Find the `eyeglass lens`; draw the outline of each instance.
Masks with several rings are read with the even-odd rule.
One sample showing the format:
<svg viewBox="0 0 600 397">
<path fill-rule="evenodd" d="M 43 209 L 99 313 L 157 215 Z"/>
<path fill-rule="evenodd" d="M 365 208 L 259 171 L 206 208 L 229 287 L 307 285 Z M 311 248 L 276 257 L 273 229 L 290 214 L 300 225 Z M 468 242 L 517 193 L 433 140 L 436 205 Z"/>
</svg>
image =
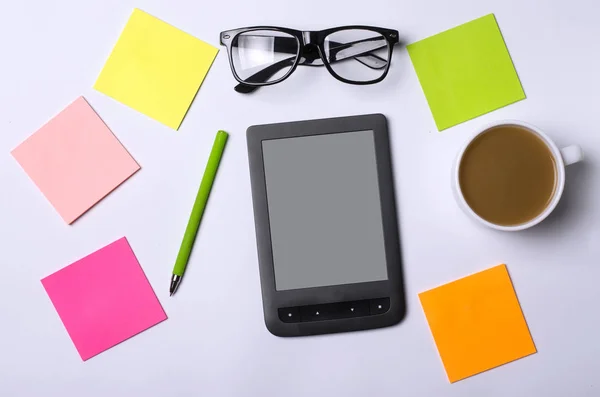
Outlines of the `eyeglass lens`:
<svg viewBox="0 0 600 397">
<path fill-rule="evenodd" d="M 262 83 L 276 82 L 286 77 L 289 73 L 299 54 L 299 42 L 294 36 L 283 32 L 272 30 L 255 30 L 242 33 L 235 37 L 231 46 L 231 57 L 236 75 L 244 82 L 257 84 Z"/>
<path fill-rule="evenodd" d="M 335 74 L 344 79 L 356 82 L 367 82 L 379 79 L 385 72 L 389 63 L 390 53 L 390 48 L 384 36 L 377 32 L 363 29 L 349 29 L 339 31 L 332 33 L 326 37 L 324 42 L 325 56 Z"/>
</svg>

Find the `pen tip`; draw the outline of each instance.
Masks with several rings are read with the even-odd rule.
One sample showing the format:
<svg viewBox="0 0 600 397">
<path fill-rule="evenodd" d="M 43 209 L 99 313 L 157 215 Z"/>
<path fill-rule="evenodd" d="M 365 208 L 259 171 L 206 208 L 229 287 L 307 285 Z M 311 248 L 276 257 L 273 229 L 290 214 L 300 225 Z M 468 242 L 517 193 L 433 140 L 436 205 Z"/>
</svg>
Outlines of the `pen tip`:
<svg viewBox="0 0 600 397">
<path fill-rule="evenodd" d="M 179 285 L 181 281 L 181 276 L 177 275 L 173 275 L 171 280 L 170 289 L 170 296 L 173 296 L 177 290 Z"/>
</svg>

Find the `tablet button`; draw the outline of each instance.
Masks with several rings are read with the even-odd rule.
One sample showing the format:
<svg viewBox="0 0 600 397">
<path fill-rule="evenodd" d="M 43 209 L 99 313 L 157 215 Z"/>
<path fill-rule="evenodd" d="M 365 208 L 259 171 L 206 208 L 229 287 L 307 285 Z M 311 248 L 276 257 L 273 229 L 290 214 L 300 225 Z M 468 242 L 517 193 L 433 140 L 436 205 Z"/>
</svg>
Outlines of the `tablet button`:
<svg viewBox="0 0 600 397">
<path fill-rule="evenodd" d="M 360 301 L 342 302 L 318 305 L 304 306 L 299 308 L 301 321 L 306 322 L 341 319 L 365 316 L 370 316 L 370 311 L 369 300 Z"/>
<path fill-rule="evenodd" d="M 342 318 L 354 317 L 369 316 L 370 312 L 369 300 L 365 300 L 361 301 L 349 302 L 340 304 L 340 310 L 339 317 Z"/>
<path fill-rule="evenodd" d="M 370 302 L 370 314 L 372 315 L 383 314 L 390 310 L 390 298 L 379 298 L 377 299 L 371 299 Z"/>
<path fill-rule="evenodd" d="M 299 322 L 301 321 L 300 316 L 299 310 L 296 308 L 279 308 L 278 311 L 279 318 L 282 322 L 287 323 L 292 323 Z"/>
<path fill-rule="evenodd" d="M 332 305 L 328 304 L 321 305 L 304 306 L 300 308 L 300 315 L 301 321 L 316 321 L 329 320 L 335 318 L 335 310 L 332 310 Z"/>
</svg>

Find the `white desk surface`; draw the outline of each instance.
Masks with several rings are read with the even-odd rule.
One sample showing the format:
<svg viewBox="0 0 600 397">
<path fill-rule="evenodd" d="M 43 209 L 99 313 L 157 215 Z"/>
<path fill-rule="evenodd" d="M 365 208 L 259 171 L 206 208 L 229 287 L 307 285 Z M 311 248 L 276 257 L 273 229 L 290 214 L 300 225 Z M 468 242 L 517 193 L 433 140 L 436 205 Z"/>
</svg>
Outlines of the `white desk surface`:
<svg viewBox="0 0 600 397">
<path fill-rule="evenodd" d="M 0 252 L 0 396 L 89 396 L 286 396 L 597 396 L 600 392 L 600 346 L 598 339 L 600 288 L 600 182 L 597 159 L 600 154 L 598 119 L 600 99 L 599 5 L 596 0 L 548 1 L 498 0 L 283 1 L 111 0 L 12 0 L 0 4 Z M 253 124 L 371 113 L 385 113 L 390 124 L 408 311 L 402 324 L 382 330 L 293 339 L 277 338 L 268 333 L 263 321 L 245 136 L 245 129 Z M 386 81 L 366 88 L 339 83 L 322 68 L 300 68 L 286 82 L 246 96 L 236 93 L 224 48 L 220 53 L 179 131 L 174 131 L 93 90 L 92 86 L 134 7 L 140 8 L 218 47 L 219 31 L 244 26 L 270 24 L 308 30 L 360 23 L 399 29 L 403 42 L 413 42 L 491 12 L 495 13 L 527 95 L 527 99 L 438 134 L 405 48 L 397 49 Z M 474 129 L 486 122 L 506 118 L 526 120 L 547 131 L 559 145 L 579 143 L 588 155 L 585 163 L 568 170 L 564 199 L 552 217 L 531 231 L 510 234 L 483 229 L 460 212 L 450 192 L 450 167 L 458 149 Z M 126 235 L 170 319 L 87 362 L 82 362 L 38 280 L 122 236 Z M 539 353 L 454 384 L 448 383 L 416 293 L 502 262 L 506 262 Z M 143 169 L 72 225 L 67 227 L 8 152 L 79 95 L 84 95 Z M 216 129 L 229 130 L 231 137 L 182 287 L 174 299 L 167 296 L 170 273 Z"/>
</svg>

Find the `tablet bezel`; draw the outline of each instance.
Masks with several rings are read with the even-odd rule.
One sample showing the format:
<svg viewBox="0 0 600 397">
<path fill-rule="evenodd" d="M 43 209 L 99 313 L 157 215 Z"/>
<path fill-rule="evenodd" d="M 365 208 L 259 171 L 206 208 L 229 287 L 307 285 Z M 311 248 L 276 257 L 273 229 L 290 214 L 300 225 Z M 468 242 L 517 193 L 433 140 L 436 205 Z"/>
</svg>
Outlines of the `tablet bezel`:
<svg viewBox="0 0 600 397">
<path fill-rule="evenodd" d="M 367 115 L 250 126 L 247 130 L 247 139 L 258 255 L 265 322 L 269 331 L 278 336 L 298 336 L 359 330 L 383 327 L 398 323 L 404 317 L 405 309 L 402 276 L 402 268 L 389 139 L 386 117 L 381 114 Z M 275 281 L 275 273 L 273 260 L 262 143 L 267 140 L 353 132 L 373 131 L 387 267 L 388 280 L 277 291 Z M 348 301 L 355 301 L 380 298 L 390 297 L 390 310 L 383 314 L 323 321 L 285 323 L 280 320 L 278 314 L 278 308 L 303 306 Z"/>
</svg>

